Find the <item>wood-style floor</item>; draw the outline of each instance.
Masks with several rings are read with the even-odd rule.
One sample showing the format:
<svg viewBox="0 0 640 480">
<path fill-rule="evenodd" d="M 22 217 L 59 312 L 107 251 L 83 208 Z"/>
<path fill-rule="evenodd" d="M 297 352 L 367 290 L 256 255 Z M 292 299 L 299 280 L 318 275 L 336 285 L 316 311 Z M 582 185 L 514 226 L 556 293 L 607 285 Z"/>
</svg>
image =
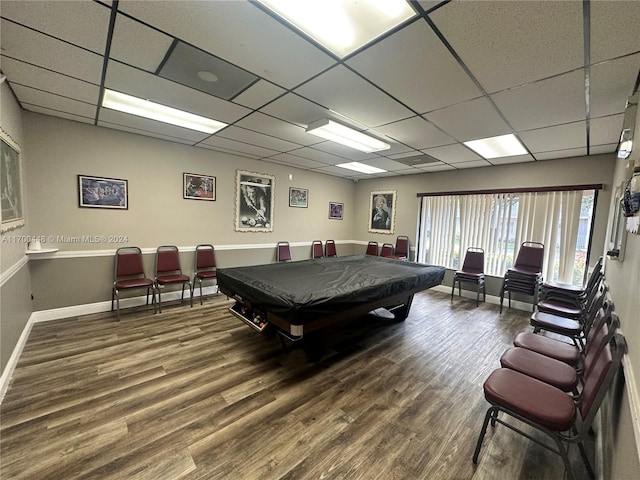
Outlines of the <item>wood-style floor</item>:
<svg viewBox="0 0 640 480">
<path fill-rule="evenodd" d="M 477 466 L 471 459 L 487 405 L 481 385 L 517 332 L 528 329 L 528 312 L 505 309 L 500 316 L 498 306 L 455 297 L 453 304 L 445 293 L 427 291 L 416 295 L 408 320 L 396 324 L 367 317 L 355 323 L 351 333 L 336 331 L 321 361 L 310 362 L 301 348 L 283 351 L 276 337 L 255 332 L 228 312 L 230 302 L 223 296 L 206 297 L 204 306 L 166 305 L 158 316 L 145 309 L 123 313 L 120 323 L 109 313 L 35 324 L 1 407 L 1 479 L 239 479 L 394 479 L 553 480 L 566 478 L 561 458 L 500 425 L 489 429 Z M 573 454 L 577 478 L 588 478 L 574 445 Z"/>
</svg>

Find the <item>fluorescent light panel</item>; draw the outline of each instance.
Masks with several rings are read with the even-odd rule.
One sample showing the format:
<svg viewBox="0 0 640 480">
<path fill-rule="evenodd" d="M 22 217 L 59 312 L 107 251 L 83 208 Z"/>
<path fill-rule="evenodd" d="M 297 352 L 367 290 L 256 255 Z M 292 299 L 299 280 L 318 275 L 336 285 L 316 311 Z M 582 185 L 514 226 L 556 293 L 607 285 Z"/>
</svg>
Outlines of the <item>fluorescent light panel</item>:
<svg viewBox="0 0 640 480">
<path fill-rule="evenodd" d="M 370 42 L 405 21 L 416 15 L 413 9 L 406 0 L 258 0 L 264 5 L 285 20 L 302 31 L 332 52 L 342 58 Z"/>
<path fill-rule="evenodd" d="M 516 137 L 512 134 L 505 135 L 464 142 L 463 143 L 467 146 L 486 159 L 497 158 L 519 155 L 527 154 L 528 152 Z"/>
<path fill-rule="evenodd" d="M 329 119 L 322 119 L 308 125 L 306 132 L 337 143 L 368 153 L 389 149 L 390 145 L 384 142 L 346 126 Z"/>
<path fill-rule="evenodd" d="M 227 124 L 211 119 L 152 102 L 147 100 L 111 90 L 105 89 L 102 105 L 103 107 L 146 118 L 210 134 L 214 133 L 227 126 Z"/>
<path fill-rule="evenodd" d="M 367 174 L 382 173 L 386 172 L 386 170 L 360 163 L 361 162 L 349 162 L 351 163 L 346 163 L 335 165 L 339 167 Z"/>
</svg>

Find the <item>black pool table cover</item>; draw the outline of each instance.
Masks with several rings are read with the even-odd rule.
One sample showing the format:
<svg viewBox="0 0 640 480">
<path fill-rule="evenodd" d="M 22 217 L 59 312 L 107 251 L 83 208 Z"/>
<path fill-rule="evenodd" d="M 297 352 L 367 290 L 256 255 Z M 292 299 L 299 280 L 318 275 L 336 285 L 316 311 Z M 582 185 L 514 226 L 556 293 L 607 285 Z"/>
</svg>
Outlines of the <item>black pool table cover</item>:
<svg viewBox="0 0 640 480">
<path fill-rule="evenodd" d="M 325 316 L 377 301 L 384 307 L 384 299 L 404 294 L 410 295 L 442 283 L 446 271 L 443 267 L 366 255 L 354 255 L 242 267 L 220 268 L 217 272 L 218 286 L 223 293 L 254 309 L 269 313 L 292 325 L 301 325 Z"/>
</svg>

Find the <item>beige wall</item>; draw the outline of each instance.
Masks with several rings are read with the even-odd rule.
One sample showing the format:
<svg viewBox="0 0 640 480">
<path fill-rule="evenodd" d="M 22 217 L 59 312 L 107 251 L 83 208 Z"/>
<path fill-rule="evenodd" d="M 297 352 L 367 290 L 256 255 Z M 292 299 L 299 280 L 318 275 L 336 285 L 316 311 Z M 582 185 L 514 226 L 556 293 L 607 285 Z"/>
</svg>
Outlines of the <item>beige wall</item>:
<svg viewBox="0 0 640 480">
<path fill-rule="evenodd" d="M 0 371 L 4 372 L 15 347 L 27 323 L 32 312 L 32 306 L 30 296 L 30 277 L 24 255 L 26 247 L 26 242 L 15 242 L 9 240 L 29 236 L 29 223 L 25 207 L 25 225 L 0 236 Z M 28 162 L 28 155 L 25 151 L 22 117 L 22 112 L 5 82 L 0 87 L 0 126 L 3 130 L 21 148 L 21 158 L 23 165 L 23 199 L 26 205 L 26 198 L 28 194 L 28 186 L 24 180 L 24 167 Z"/>
</svg>

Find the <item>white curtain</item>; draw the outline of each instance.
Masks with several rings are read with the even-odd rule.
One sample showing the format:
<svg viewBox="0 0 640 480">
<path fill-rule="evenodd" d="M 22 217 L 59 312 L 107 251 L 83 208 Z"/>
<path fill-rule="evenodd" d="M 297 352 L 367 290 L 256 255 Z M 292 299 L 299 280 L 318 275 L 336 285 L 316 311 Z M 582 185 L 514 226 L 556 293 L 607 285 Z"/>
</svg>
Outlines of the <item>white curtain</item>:
<svg viewBox="0 0 640 480">
<path fill-rule="evenodd" d="M 502 276 L 515 259 L 521 244 L 528 241 L 539 242 L 545 245 L 545 255 L 543 267 L 543 277 L 569 283 L 573 280 L 575 258 L 583 191 L 563 191 L 507 194 L 423 196 L 418 235 L 421 246 L 418 253 L 418 261 L 445 266 L 449 268 L 461 268 L 467 247 L 482 247 L 485 251 L 485 274 Z"/>
</svg>

